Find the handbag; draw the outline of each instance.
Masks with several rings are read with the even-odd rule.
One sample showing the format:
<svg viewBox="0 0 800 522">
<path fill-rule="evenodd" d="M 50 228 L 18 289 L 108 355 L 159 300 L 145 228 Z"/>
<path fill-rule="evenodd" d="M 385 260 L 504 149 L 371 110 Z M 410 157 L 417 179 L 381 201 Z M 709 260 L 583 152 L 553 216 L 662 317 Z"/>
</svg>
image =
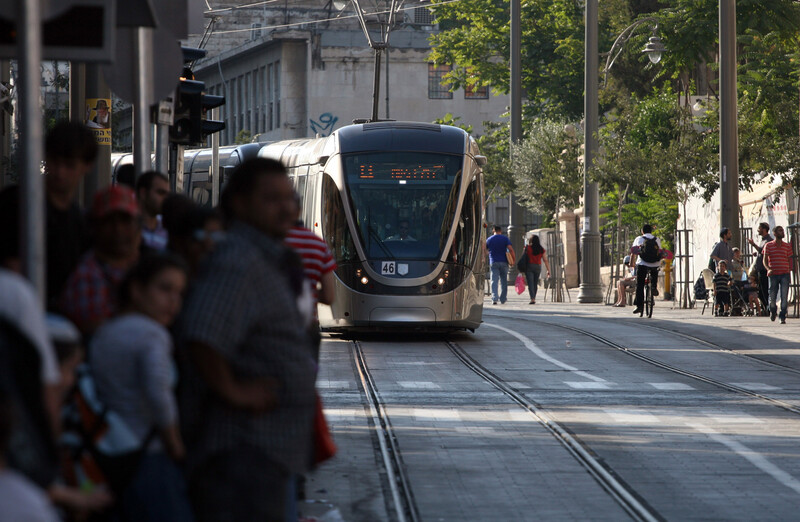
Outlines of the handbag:
<svg viewBox="0 0 800 522">
<path fill-rule="evenodd" d="M 519 259 L 516 265 L 518 271 L 523 273 L 526 272 L 529 260 L 528 259 L 527 247 L 526 247 Z"/>
</svg>

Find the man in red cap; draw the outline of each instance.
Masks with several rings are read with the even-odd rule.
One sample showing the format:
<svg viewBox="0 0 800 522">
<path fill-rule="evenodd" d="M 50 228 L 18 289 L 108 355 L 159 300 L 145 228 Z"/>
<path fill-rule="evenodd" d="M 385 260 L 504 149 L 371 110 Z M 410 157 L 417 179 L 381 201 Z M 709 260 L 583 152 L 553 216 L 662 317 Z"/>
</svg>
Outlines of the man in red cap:
<svg viewBox="0 0 800 522">
<path fill-rule="evenodd" d="M 141 236 L 139 217 L 139 208 L 133 191 L 126 187 L 117 185 L 109 187 L 95 194 L 90 215 L 95 241 L 94 248 L 85 255 L 67 281 L 61 301 L 61 307 L 65 315 L 75 323 L 84 335 L 91 335 L 101 323 L 113 315 L 116 310 L 115 297 L 117 287 L 128 270 L 138 259 Z"/>
</svg>

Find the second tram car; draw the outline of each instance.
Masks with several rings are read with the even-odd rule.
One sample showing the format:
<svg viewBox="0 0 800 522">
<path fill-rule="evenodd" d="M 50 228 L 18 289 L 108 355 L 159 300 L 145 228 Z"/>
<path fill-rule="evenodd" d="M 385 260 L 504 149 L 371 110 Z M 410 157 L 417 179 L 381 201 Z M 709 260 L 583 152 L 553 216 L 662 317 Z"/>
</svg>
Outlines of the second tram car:
<svg viewBox="0 0 800 522">
<path fill-rule="evenodd" d="M 395 328 L 428 330 L 475 329 L 481 324 L 485 275 L 484 193 L 482 167 L 487 160 L 479 154 L 476 142 L 464 131 L 452 126 L 407 122 L 377 122 L 346 126 L 323 138 L 277 142 L 260 148 L 259 156 L 281 160 L 289 169 L 302 202 L 304 222 L 329 243 L 336 260 L 336 301 L 331 307 L 320 308 L 320 326 L 331 331 Z"/>
</svg>

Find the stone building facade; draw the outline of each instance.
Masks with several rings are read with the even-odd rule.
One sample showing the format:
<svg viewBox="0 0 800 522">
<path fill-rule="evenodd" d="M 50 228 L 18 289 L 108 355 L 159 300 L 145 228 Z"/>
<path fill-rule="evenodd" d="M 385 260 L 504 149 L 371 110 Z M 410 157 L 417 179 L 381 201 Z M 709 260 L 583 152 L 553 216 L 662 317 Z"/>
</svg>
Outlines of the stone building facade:
<svg viewBox="0 0 800 522">
<path fill-rule="evenodd" d="M 233 143 L 242 131 L 266 141 L 326 135 L 357 118 L 369 118 L 372 113 L 375 55 L 350 8 L 342 12 L 335 11 L 334 2 L 322 0 L 301 0 L 235 8 L 221 2 L 209 2 L 212 8 L 206 15 L 210 25 L 207 35 L 191 37 L 186 45 L 198 47 L 203 39 L 209 55 L 192 65 L 196 79 L 205 82 L 209 93 L 226 96 L 226 104 L 221 107 L 221 117 L 228 127 L 221 135 L 221 145 Z M 409 8 L 402 11 L 389 36 L 389 49 L 382 54 L 378 118 L 429 122 L 450 114 L 460 118 L 459 122 L 472 125 L 479 135 L 484 121 L 498 120 L 508 105 L 507 96 L 497 96 L 490 87 L 452 92 L 440 82 L 448 67 L 434 65 L 428 61 L 430 35 L 438 30 L 426 8 Z M 371 33 L 376 40 L 381 39 L 377 30 Z"/>
</svg>

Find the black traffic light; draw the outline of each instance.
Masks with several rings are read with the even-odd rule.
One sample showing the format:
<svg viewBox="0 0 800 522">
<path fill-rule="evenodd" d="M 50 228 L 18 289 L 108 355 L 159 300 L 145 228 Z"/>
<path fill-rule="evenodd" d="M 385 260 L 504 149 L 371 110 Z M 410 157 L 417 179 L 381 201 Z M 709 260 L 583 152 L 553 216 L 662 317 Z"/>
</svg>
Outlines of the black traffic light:
<svg viewBox="0 0 800 522">
<path fill-rule="evenodd" d="M 178 86 L 175 104 L 173 124 L 170 128 L 170 141 L 177 144 L 190 145 L 202 144 L 207 136 L 225 129 L 225 122 L 206 119 L 206 111 L 220 106 L 225 103 L 225 97 L 204 94 L 205 86 L 204 82 L 195 81 L 190 69 L 186 67 Z M 182 47 L 184 63 L 188 64 L 206 55 L 206 51 L 201 49 Z"/>
<path fill-rule="evenodd" d="M 226 126 L 224 121 L 214 120 L 207 119 L 207 111 L 219 107 L 225 103 L 225 97 L 223 96 L 201 94 L 201 101 L 202 119 L 201 126 L 202 140 L 205 140 L 208 135 L 224 130 Z"/>
<path fill-rule="evenodd" d="M 181 79 L 179 84 L 175 101 L 173 124 L 170 128 L 169 134 L 171 142 L 184 145 L 193 145 L 202 141 L 202 91 L 205 83 L 192 80 Z"/>
</svg>

